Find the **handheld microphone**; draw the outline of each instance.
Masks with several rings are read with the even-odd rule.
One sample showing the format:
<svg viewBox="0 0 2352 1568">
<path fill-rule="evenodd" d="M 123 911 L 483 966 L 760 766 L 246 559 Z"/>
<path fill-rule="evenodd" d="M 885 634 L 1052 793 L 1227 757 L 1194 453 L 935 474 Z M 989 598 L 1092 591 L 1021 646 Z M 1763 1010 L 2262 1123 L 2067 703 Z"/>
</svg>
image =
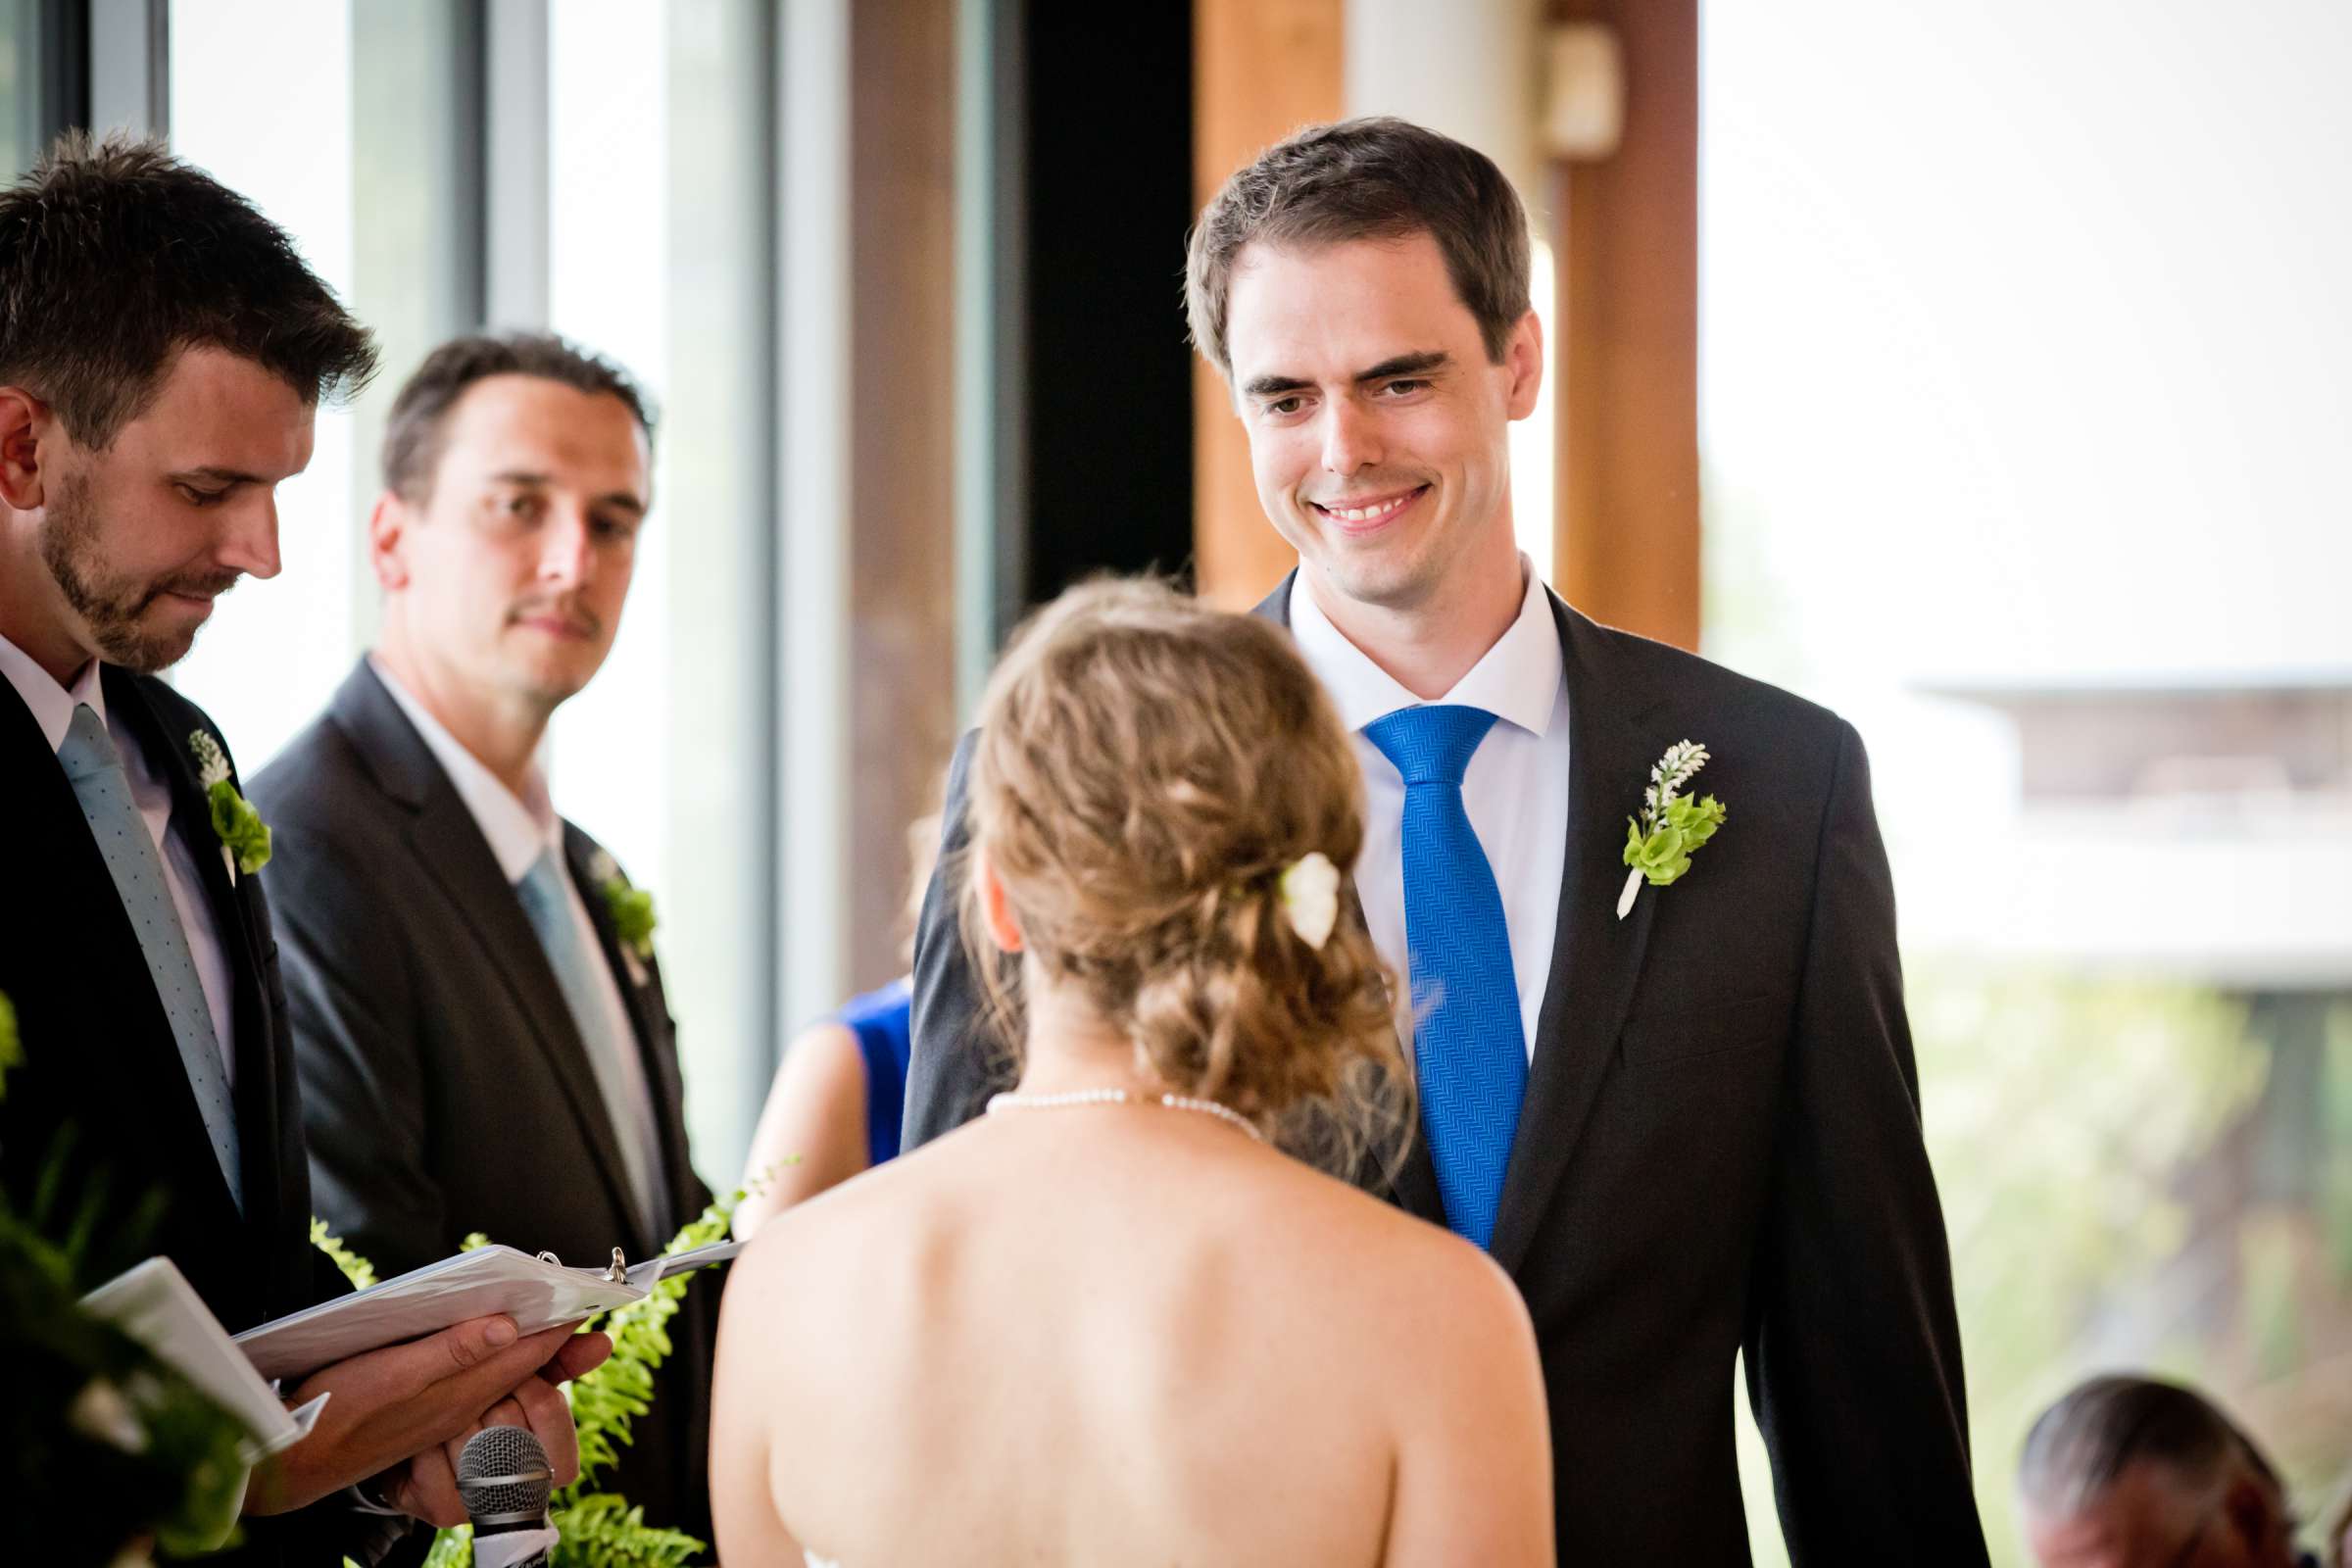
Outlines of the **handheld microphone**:
<svg viewBox="0 0 2352 1568">
<path fill-rule="evenodd" d="M 546 1511 L 552 1489 L 552 1467 L 540 1439 L 525 1428 L 494 1425 L 479 1432 L 463 1447 L 457 1471 L 458 1494 L 473 1523 L 476 1568 L 543 1568 L 557 1538 Z"/>
</svg>

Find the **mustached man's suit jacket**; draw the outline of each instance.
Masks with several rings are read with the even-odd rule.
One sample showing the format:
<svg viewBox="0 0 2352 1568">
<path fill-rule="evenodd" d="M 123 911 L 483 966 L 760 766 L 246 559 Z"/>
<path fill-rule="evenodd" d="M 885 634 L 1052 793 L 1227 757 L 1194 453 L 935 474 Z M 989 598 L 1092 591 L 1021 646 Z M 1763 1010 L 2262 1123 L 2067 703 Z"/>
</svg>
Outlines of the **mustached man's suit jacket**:
<svg viewBox="0 0 2352 1568">
<path fill-rule="evenodd" d="M 565 823 L 565 857 L 625 1001 L 658 1122 L 668 1211 L 649 1230 L 632 1199 L 614 1129 L 554 967 L 466 802 L 373 668 L 362 660 L 319 719 L 255 779 L 254 801 L 276 836 L 275 895 L 318 1212 L 386 1277 L 449 1255 L 471 1231 L 526 1251 L 551 1250 L 567 1265 L 604 1265 L 616 1246 L 632 1263 L 652 1255 L 710 1200 L 689 1161 L 675 1039 L 657 964 L 625 959 L 591 866 L 599 851 L 585 833 Z M 647 1521 L 710 1538 L 707 1462 L 710 1385 L 720 1274 L 698 1275 L 669 1330 L 674 1347 L 614 1471 L 598 1482 L 644 1508 Z"/>
</svg>

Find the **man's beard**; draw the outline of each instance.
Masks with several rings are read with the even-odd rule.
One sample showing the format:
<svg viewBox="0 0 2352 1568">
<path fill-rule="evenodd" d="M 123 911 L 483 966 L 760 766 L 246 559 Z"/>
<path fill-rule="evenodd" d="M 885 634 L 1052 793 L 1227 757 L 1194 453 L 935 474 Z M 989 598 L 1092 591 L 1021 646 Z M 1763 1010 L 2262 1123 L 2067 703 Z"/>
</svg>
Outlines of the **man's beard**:
<svg viewBox="0 0 2352 1568">
<path fill-rule="evenodd" d="M 38 537 L 40 555 L 67 601 L 83 620 L 106 662 L 141 673 L 154 673 L 179 661 L 191 648 L 195 631 L 151 631 L 141 626 L 140 615 L 160 597 L 172 592 L 207 598 L 228 591 L 241 574 L 233 571 L 180 572 L 143 582 L 108 573 L 99 545 L 99 523 L 86 479 L 76 476 L 63 481 L 48 507 Z"/>
</svg>

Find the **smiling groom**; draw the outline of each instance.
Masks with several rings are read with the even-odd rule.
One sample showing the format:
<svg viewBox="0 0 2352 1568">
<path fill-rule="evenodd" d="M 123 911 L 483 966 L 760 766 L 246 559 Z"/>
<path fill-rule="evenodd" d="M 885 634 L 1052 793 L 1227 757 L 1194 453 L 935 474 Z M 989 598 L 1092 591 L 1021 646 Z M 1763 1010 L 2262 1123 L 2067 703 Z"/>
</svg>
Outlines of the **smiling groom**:
<svg viewBox="0 0 2352 1568">
<path fill-rule="evenodd" d="M 1769 1446 L 1782 1524 L 1796 1562 L 1985 1563 L 1974 1502 L 1947 1247 L 1922 1131 L 1888 876 L 1858 735 L 1832 712 L 1679 651 L 1593 623 L 1549 593 L 1514 546 L 1506 428 L 1533 412 L 1544 367 L 1523 210 L 1502 174 L 1477 151 L 1400 121 L 1365 120 L 1302 130 L 1230 177 L 1191 236 L 1187 300 L 1195 341 L 1233 388 L 1262 507 L 1300 565 L 1256 612 L 1289 627 L 1357 739 L 1369 809 L 1353 889 L 1376 945 L 1429 1006 L 1413 1031 L 1422 1123 L 1390 1197 L 1489 1250 L 1525 1295 L 1541 1343 L 1552 1423 L 1559 1549 L 1568 1560 L 1743 1565 L 1749 1557 L 1735 1454 L 1732 1383 L 1738 1353 Z M 954 924 L 956 857 L 943 856 L 918 933 L 906 1146 L 943 1133 L 976 1112 L 997 1068 Z M 1705 844 L 1652 844 L 1652 865 L 1621 919 L 1628 819 L 1674 804 L 1643 801 L 1653 765 L 1684 740 L 1708 749 L 1704 787 L 1728 813 Z M 947 848 L 960 845 L 967 736 L 950 775 Z"/>
</svg>

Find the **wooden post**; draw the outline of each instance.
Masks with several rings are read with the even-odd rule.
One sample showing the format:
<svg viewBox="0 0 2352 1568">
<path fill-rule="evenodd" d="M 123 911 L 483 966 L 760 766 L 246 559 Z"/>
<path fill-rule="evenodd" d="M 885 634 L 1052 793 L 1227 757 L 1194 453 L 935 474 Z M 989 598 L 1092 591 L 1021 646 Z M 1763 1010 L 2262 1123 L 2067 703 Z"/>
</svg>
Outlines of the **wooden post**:
<svg viewBox="0 0 2352 1568">
<path fill-rule="evenodd" d="M 1615 28 L 1624 53 L 1626 116 L 1622 145 L 1606 160 L 1553 166 L 1558 338 L 1551 359 L 1558 421 L 1556 556 L 1562 595 L 1599 620 L 1687 648 L 1696 648 L 1700 625 L 1700 509 L 1696 424 L 1698 0 L 1553 0 L 1552 19 L 1600 22 Z"/>
<path fill-rule="evenodd" d="M 1343 0 L 1195 0 L 1195 208 L 1205 204 L 1232 172 L 1268 145 L 1302 125 L 1339 119 L 1343 112 Z M 1202 360 L 1195 368 L 1196 578 L 1200 596 L 1230 608 L 1246 609 L 1263 597 L 1296 563 L 1296 555 L 1274 530 L 1256 501 L 1245 435 L 1222 377 Z"/>
<path fill-rule="evenodd" d="M 955 384 L 956 0 L 859 0 L 851 14 L 851 229 L 853 291 L 851 345 L 850 717 L 848 908 L 787 911 L 783 918 L 844 921 L 852 980 L 859 989 L 879 985 L 905 969 L 900 944 L 907 875 L 907 823 L 939 806 L 938 789 L 954 739 L 956 683 L 955 602 Z M 789 494 L 778 525 L 795 526 Z"/>
</svg>

